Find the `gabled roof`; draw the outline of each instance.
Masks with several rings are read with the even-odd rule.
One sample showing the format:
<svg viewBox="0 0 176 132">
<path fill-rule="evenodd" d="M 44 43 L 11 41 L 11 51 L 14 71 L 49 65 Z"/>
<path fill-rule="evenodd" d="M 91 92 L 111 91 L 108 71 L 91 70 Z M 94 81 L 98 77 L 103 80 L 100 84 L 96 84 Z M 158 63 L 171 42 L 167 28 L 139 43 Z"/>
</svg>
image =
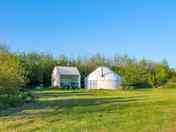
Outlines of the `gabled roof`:
<svg viewBox="0 0 176 132">
<path fill-rule="evenodd" d="M 55 67 L 60 75 L 80 75 L 80 74 L 77 68 L 76 67 L 64 66 L 57 66 Z"/>
</svg>

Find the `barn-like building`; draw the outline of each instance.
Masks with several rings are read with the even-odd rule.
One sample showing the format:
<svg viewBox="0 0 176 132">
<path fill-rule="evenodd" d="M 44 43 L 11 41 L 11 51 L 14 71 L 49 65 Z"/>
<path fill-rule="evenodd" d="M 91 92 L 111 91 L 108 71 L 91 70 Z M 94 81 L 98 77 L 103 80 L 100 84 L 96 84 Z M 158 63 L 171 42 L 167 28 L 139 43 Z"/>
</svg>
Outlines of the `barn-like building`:
<svg viewBox="0 0 176 132">
<path fill-rule="evenodd" d="M 80 79 L 81 77 L 79 72 L 77 68 L 76 67 L 62 66 L 56 66 L 53 71 L 52 74 L 52 87 L 70 88 L 80 88 Z"/>
</svg>

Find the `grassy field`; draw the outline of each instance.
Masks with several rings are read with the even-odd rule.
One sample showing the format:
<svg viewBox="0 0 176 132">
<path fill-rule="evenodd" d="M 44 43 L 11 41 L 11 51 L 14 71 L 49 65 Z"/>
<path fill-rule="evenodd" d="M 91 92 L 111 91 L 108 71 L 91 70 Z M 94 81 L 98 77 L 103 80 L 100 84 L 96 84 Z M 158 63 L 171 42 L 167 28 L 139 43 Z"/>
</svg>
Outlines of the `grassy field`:
<svg viewBox="0 0 176 132">
<path fill-rule="evenodd" d="M 54 89 L 45 89 L 41 90 L 37 90 L 33 91 L 36 98 L 36 102 L 24 105 L 23 107 L 16 108 L 0 111 L 0 131 L 5 132 L 72 132 L 176 132 L 176 89 L 148 89 L 142 90 L 120 91 L 112 91 L 94 90 L 90 91 L 82 90 L 70 90 L 70 91 Z"/>
</svg>

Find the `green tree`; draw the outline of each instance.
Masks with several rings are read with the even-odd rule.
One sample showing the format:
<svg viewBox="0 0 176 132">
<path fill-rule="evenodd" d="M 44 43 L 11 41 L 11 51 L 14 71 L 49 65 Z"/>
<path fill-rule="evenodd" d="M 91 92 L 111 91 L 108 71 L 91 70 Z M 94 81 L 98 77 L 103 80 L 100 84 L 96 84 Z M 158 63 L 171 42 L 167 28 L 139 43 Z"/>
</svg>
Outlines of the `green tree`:
<svg viewBox="0 0 176 132">
<path fill-rule="evenodd" d="M 3 51 L 0 51 L 0 94 L 5 94 L 12 95 L 18 92 L 21 87 L 24 86 L 25 80 L 24 74 L 25 72 L 22 66 L 21 64 L 20 66 L 20 62 L 16 56 L 11 53 Z"/>
<path fill-rule="evenodd" d="M 52 56 L 52 55 L 45 53 L 37 53 L 34 52 L 30 53 L 27 54 L 25 53 L 19 55 L 20 60 L 21 62 L 24 66 L 27 73 L 28 82 L 27 85 L 30 86 L 37 86 L 42 84 L 47 86 L 51 84 L 51 74 L 53 69 L 56 64 L 56 62 Z"/>
<path fill-rule="evenodd" d="M 164 84 L 171 78 L 173 74 L 173 70 L 170 69 L 166 60 L 165 60 L 160 63 L 156 63 L 152 61 L 144 59 L 138 61 L 135 59 L 133 59 L 125 55 L 126 56 L 115 56 L 113 60 L 113 64 L 116 65 L 112 68 L 123 77 L 123 81 L 124 85 L 130 86 L 141 87 L 157 87 Z"/>
<path fill-rule="evenodd" d="M 165 65 L 159 64 L 151 64 L 150 69 L 148 73 L 149 73 L 148 77 L 148 81 L 152 86 L 153 87 L 158 87 L 162 85 L 168 81 L 169 79 L 169 72 L 167 68 L 166 69 Z"/>
<path fill-rule="evenodd" d="M 69 61 L 70 62 L 68 58 L 67 56 L 66 58 L 66 56 L 62 54 L 63 55 L 60 55 L 57 61 L 57 64 L 60 66 L 65 66 L 69 65 Z"/>
</svg>

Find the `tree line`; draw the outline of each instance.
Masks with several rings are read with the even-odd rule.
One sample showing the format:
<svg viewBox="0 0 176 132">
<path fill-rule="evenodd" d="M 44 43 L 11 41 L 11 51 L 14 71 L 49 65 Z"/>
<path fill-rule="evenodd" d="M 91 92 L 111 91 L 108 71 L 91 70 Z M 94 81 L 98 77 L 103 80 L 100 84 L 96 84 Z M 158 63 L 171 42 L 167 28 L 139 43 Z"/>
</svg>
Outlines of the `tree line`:
<svg viewBox="0 0 176 132">
<path fill-rule="evenodd" d="M 46 87 L 51 86 L 51 77 L 52 71 L 55 66 L 76 66 L 79 70 L 81 74 L 81 86 L 84 87 L 84 80 L 87 75 L 100 66 L 106 66 L 110 68 L 121 76 L 123 80 L 123 86 L 127 88 L 130 87 L 136 87 L 140 88 L 147 87 L 158 87 L 164 85 L 169 79 L 173 78 L 176 74 L 174 69 L 170 68 L 166 60 L 162 60 L 161 62 L 155 62 L 151 60 L 148 60 L 144 58 L 140 60 L 130 57 L 127 55 L 115 55 L 108 58 L 100 54 L 96 54 L 90 57 L 79 57 L 73 58 L 62 55 L 55 57 L 48 53 L 40 53 L 36 52 L 26 53 L 25 52 L 21 53 L 14 53 L 9 51 L 7 46 L 2 46 L 1 44 L 0 49 L 0 93 L 6 93 L 8 94 L 23 88 L 34 88 L 38 86 Z"/>
<path fill-rule="evenodd" d="M 51 84 L 51 74 L 53 69 L 55 65 L 64 66 L 76 66 L 79 70 L 81 74 L 81 84 L 83 88 L 84 86 L 84 81 L 85 77 L 98 67 L 101 66 L 106 66 L 110 68 L 117 73 L 120 74 L 123 80 L 123 85 L 127 87 L 131 86 L 134 87 L 158 87 L 164 84 L 175 75 L 175 73 L 174 69 L 170 68 L 166 60 L 162 60 L 161 62 L 155 62 L 150 60 L 144 59 L 138 60 L 134 58 L 131 58 L 127 55 L 121 55 L 123 56 L 115 55 L 114 57 L 110 58 L 106 58 L 105 56 L 98 54 L 94 55 L 90 57 L 84 57 L 70 58 L 64 55 L 61 55 L 55 59 L 52 55 L 44 53 L 26 53 L 28 54 L 23 53 L 18 56 L 20 59 L 28 74 L 27 75 L 28 81 L 27 85 L 30 86 L 37 86 L 41 84 L 45 86 L 50 86 Z"/>
</svg>

